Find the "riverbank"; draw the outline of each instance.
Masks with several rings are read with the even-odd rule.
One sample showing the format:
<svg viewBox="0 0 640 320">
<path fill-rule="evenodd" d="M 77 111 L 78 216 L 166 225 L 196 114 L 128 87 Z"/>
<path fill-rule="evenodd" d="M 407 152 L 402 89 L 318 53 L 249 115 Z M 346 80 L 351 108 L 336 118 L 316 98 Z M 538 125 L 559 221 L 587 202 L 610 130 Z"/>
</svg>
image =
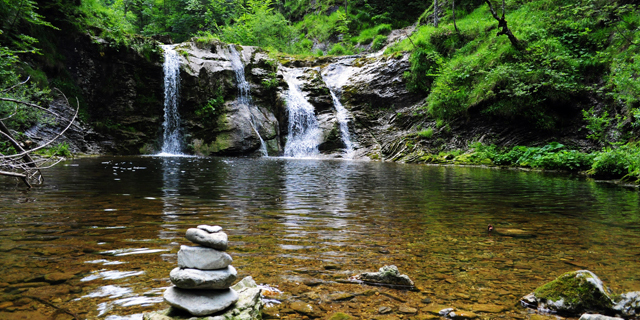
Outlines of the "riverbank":
<svg viewBox="0 0 640 320">
<path fill-rule="evenodd" d="M 478 142 L 470 145 L 467 150 L 456 150 L 444 151 L 437 153 L 427 153 L 423 151 L 411 154 L 400 159 L 412 163 L 441 164 L 474 165 L 538 170 L 549 172 L 564 172 L 575 173 L 588 176 L 598 180 L 608 180 L 617 184 L 640 187 L 640 147 L 635 143 L 630 143 L 614 148 L 605 148 L 601 151 L 585 152 L 570 149 L 559 143 L 551 143 L 541 147 L 535 147 L 517 146 L 509 148 L 487 145 Z"/>
</svg>

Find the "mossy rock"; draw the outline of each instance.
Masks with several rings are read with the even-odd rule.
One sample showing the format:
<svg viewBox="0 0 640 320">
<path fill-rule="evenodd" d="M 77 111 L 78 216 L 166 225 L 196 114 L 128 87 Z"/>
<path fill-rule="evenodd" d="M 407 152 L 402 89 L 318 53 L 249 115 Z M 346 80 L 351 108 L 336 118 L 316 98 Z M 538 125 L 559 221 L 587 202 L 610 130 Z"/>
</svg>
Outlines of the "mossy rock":
<svg viewBox="0 0 640 320">
<path fill-rule="evenodd" d="M 328 320 L 350 320 L 353 318 L 349 315 L 341 312 L 336 312 L 338 313 L 335 313 L 328 318 Z"/>
<path fill-rule="evenodd" d="M 604 286 L 601 280 L 593 273 L 587 270 L 580 270 L 563 274 L 556 279 L 536 289 L 533 293 L 539 310 L 547 310 L 554 313 L 569 315 L 579 315 L 587 311 L 606 312 L 610 311 L 614 304 L 610 289 Z"/>
</svg>

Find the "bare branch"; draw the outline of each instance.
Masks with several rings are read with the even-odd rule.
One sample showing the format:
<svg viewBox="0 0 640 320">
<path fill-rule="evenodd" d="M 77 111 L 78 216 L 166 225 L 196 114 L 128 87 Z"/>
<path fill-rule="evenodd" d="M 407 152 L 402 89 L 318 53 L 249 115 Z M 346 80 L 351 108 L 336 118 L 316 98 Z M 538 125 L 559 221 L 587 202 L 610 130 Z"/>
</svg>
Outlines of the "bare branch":
<svg viewBox="0 0 640 320">
<path fill-rule="evenodd" d="M 27 150 L 17 154 L 5 156 L 0 156 L 0 159 L 7 158 L 13 158 L 20 157 L 35 151 L 45 148 L 51 144 L 60 137 L 72 126 L 74 122 L 77 117 L 79 109 L 79 102 L 76 97 L 77 107 L 73 117 L 65 128 L 52 139 L 46 143 L 42 145 L 32 149 Z M 61 93 L 68 105 L 69 105 L 68 98 L 67 100 L 66 96 L 59 91 L 61 90 L 55 89 Z"/>
<path fill-rule="evenodd" d="M 8 116 L 4 118 L 0 119 L 0 121 L 3 121 L 12 117 L 16 114 L 17 114 L 18 108 L 18 104 L 15 104 L 15 107 L 13 112 Z"/>
<path fill-rule="evenodd" d="M 17 87 L 25 84 L 29 81 L 30 77 L 29 75 L 26 80 L 22 82 L 8 88 L 1 91 L 0 92 L 0 93 L 4 93 L 9 91 Z"/>
<path fill-rule="evenodd" d="M 485 0 L 485 1 L 488 5 L 491 13 L 496 20 L 500 20 L 500 19 L 494 9 L 490 1 L 491 0 Z"/>
<path fill-rule="evenodd" d="M 19 173 L 6 171 L 0 171 L 0 175 L 11 176 L 9 177 L 25 178 L 27 177 L 26 174 Z"/>
<path fill-rule="evenodd" d="M 12 102 L 29 106 L 40 110 L 45 111 L 53 115 L 62 119 L 64 119 L 64 117 L 62 117 L 56 113 L 46 108 L 41 107 L 35 104 L 30 103 L 23 101 L 15 99 L 9 98 L 0 97 L 0 101 L 5 101 Z"/>
</svg>

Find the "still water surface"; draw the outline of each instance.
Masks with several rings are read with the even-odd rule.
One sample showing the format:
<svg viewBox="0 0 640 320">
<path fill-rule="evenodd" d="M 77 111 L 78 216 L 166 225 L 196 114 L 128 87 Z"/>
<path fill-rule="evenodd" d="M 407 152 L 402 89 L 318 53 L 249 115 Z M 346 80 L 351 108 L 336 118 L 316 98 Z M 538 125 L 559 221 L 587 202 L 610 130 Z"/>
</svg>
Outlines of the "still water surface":
<svg viewBox="0 0 640 320">
<path fill-rule="evenodd" d="M 86 319 L 139 319 L 141 312 L 165 308 L 161 294 L 169 285 L 168 272 L 176 266 L 176 254 L 180 244 L 189 244 L 183 235 L 187 228 L 202 224 L 221 225 L 229 235 L 229 250 L 240 278 L 251 274 L 256 281 L 284 292 L 275 296 L 284 310 L 289 301 L 301 300 L 315 305 L 326 314 L 341 310 L 361 319 L 376 316 L 380 306 L 418 308 L 418 316 L 433 304 L 472 310 L 476 304 L 499 304 L 506 309 L 493 317 L 528 319 L 530 313 L 517 305 L 518 298 L 564 272 L 582 269 L 594 271 L 617 293 L 640 290 L 640 195 L 636 190 L 569 177 L 517 171 L 328 160 L 209 158 L 104 157 L 73 160 L 46 171 L 47 185 L 28 192 L 8 178 L 0 182 L 0 318 L 66 319 L 68 311 Z M 374 271 L 386 264 L 393 264 L 415 281 L 421 292 L 374 288 L 383 294 L 361 295 L 349 301 L 332 302 L 329 295 L 341 292 L 360 294 L 371 287 L 335 282 L 365 271 Z M 485 232 L 489 223 L 499 230 L 518 229 L 525 236 L 513 237 Z M 318 286 L 307 286 L 310 280 L 326 281 Z"/>
</svg>

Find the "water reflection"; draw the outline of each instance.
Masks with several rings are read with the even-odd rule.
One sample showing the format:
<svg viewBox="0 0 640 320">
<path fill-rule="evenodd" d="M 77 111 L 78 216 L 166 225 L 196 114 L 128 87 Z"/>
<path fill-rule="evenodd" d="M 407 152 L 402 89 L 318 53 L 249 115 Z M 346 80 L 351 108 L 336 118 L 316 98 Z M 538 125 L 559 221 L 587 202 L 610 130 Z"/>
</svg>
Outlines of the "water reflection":
<svg viewBox="0 0 640 320">
<path fill-rule="evenodd" d="M 59 166 L 48 172 L 49 182 L 43 189 L 16 192 L 15 183 L 0 179 L 0 286 L 6 294 L 0 304 L 31 295 L 55 302 L 89 319 L 139 319 L 141 312 L 164 307 L 160 294 L 169 285 L 168 274 L 175 266 L 178 244 L 188 244 L 183 236 L 186 229 L 198 224 L 217 224 L 223 226 L 231 238 L 229 251 L 240 276 L 252 275 L 258 282 L 278 289 L 295 299 L 307 299 L 301 294 L 312 291 L 323 299 L 331 292 L 359 292 L 360 288 L 334 282 L 359 272 L 375 270 L 385 264 L 395 264 L 425 290 L 421 293 L 392 292 L 417 308 L 426 294 L 434 303 L 464 306 L 482 302 L 503 305 L 508 309 L 500 317 L 527 317 L 515 305 L 516 298 L 563 272 L 585 268 L 595 272 L 617 292 L 640 290 L 637 253 L 640 236 L 640 197 L 637 191 L 571 177 L 514 171 L 408 165 L 331 160 L 121 157 L 73 160 L 74 166 Z M 50 317 L 56 310 L 33 300 L 9 313 L 0 308 L 0 319 L 14 319 L 34 309 Z M 367 304 L 376 305 L 375 297 L 359 296 L 356 302 L 332 303 L 333 310 L 367 310 Z M 526 237 L 488 236 L 485 231 L 488 222 L 500 229 L 520 229 L 534 236 Z M 316 287 L 303 286 L 304 280 L 330 283 Z M 53 273 L 62 280 L 47 282 L 44 275 Z M 361 318 L 373 316 L 363 311 Z"/>
</svg>

